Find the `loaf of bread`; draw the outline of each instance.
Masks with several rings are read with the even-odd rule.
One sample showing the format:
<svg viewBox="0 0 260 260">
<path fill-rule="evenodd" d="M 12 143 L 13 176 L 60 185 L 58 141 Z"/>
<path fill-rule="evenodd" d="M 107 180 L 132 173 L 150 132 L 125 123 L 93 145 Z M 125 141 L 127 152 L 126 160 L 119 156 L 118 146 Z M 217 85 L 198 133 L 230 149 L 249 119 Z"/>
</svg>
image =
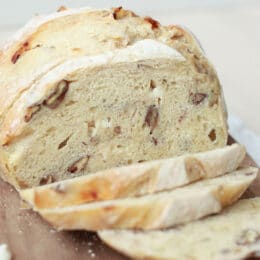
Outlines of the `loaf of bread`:
<svg viewBox="0 0 260 260">
<path fill-rule="evenodd" d="M 161 231 L 148 231 L 144 232 L 121 230 L 114 231 L 112 230 L 98 232 L 100 238 L 111 247 L 130 257 L 135 259 L 174 260 L 178 259 L 185 260 L 233 260 L 237 260 L 260 256 L 260 198 L 253 198 L 255 199 L 240 200 L 235 205 L 228 208 L 221 214 L 214 216 L 172 229 Z"/>
<path fill-rule="evenodd" d="M 93 231 L 105 229 L 135 228 L 146 230 L 171 227 L 180 224 L 186 223 L 214 213 L 220 212 L 222 208 L 233 203 L 239 198 L 252 182 L 256 178 L 257 168 L 244 168 L 232 173 L 217 178 L 205 180 L 171 191 L 160 192 L 135 198 L 129 198 L 89 203 L 70 207 L 50 209 L 41 209 L 33 208 L 46 220 L 58 230 L 89 230 Z"/>
<path fill-rule="evenodd" d="M 137 164 L 105 170 L 97 173 L 79 177 L 33 188 L 21 190 L 20 193 L 21 197 L 31 205 L 40 209 L 70 206 L 93 201 L 106 200 L 128 197 L 133 197 L 179 187 L 201 179 L 213 178 L 235 170 L 240 164 L 245 156 L 245 148 L 237 143 L 232 145 L 206 152 L 194 154 L 189 154 L 173 158 Z"/>
<path fill-rule="evenodd" d="M 0 92 L 0 169 L 4 178 L 18 188 L 26 188 L 65 179 L 122 165 L 170 157 L 190 152 L 204 151 L 225 146 L 227 141 L 226 113 L 220 85 L 216 73 L 200 48 L 198 43 L 190 33 L 176 26 L 162 26 L 151 18 L 142 18 L 129 11 L 118 8 L 109 10 L 94 10 L 90 9 L 70 10 L 34 20 L 22 30 L 4 47 L 0 59 Z"/>
</svg>

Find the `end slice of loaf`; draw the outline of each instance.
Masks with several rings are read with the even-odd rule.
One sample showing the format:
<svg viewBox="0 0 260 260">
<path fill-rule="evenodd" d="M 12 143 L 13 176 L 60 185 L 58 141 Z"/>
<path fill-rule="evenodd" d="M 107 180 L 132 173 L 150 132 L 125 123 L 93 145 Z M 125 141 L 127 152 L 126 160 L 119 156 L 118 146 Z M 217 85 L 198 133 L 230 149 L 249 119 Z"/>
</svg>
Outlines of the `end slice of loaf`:
<svg viewBox="0 0 260 260">
<path fill-rule="evenodd" d="M 143 163 L 121 167 L 106 170 L 93 174 L 83 176 L 46 185 L 20 191 L 21 197 L 31 205 L 38 209 L 70 206 L 93 201 L 106 200 L 128 197 L 133 197 L 165 190 L 167 190 L 182 186 L 201 179 L 213 178 L 235 170 L 240 164 L 245 156 L 245 148 L 237 143 L 232 145 L 202 153 L 184 155 L 179 157 Z"/>
<path fill-rule="evenodd" d="M 137 259 L 159 259 L 163 260 L 176 259 L 189 260 L 187 259 L 202 260 L 225 260 L 236 259 L 236 260 L 260 256 L 260 198 L 254 198 L 239 201 L 234 205 L 223 211 L 220 215 L 212 216 L 206 218 L 186 225 L 180 226 L 175 229 L 160 231 L 150 231 L 144 232 L 121 230 L 114 231 L 112 230 L 98 232 L 100 238 L 111 247 L 132 258 Z"/>
<path fill-rule="evenodd" d="M 43 218 L 59 230 L 90 230 L 94 231 L 98 230 L 116 228 L 134 228 L 147 230 L 152 229 L 165 228 L 189 222 L 214 213 L 220 212 L 222 208 L 233 203 L 239 198 L 252 182 L 256 178 L 257 168 L 245 168 L 218 178 L 206 180 L 181 188 L 172 191 L 162 192 L 135 198 L 130 198 L 99 202 L 90 203 L 63 208 L 37 210 Z"/>
</svg>

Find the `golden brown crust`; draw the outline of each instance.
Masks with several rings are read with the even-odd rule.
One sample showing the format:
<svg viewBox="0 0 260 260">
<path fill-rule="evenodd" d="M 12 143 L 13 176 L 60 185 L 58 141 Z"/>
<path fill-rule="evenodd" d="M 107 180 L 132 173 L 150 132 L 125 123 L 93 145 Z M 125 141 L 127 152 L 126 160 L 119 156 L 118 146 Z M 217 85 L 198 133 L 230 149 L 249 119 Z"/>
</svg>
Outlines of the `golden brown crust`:
<svg viewBox="0 0 260 260">
<path fill-rule="evenodd" d="M 92 203 L 62 208 L 40 210 L 36 209 L 42 216 L 45 219 L 56 228 L 60 230 L 75 230 L 79 229 L 97 231 L 97 230 L 110 229 L 130 228 L 148 230 L 172 227 L 181 224 L 195 220 L 211 214 L 220 212 L 223 208 L 237 201 L 253 181 L 256 177 L 257 168 L 247 168 L 210 180 L 206 180 L 181 188 L 172 191 L 153 194 L 136 198 L 131 198 Z M 247 174 L 252 172 L 252 176 Z M 226 192 L 222 193 L 223 189 Z"/>
</svg>

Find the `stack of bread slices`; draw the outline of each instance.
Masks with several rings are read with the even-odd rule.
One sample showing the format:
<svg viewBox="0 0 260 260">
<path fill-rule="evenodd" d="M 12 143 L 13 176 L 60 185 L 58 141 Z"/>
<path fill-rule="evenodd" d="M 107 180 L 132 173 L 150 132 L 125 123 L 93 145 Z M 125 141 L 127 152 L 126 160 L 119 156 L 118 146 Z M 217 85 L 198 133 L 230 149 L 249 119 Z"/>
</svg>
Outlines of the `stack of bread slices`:
<svg viewBox="0 0 260 260">
<path fill-rule="evenodd" d="M 225 104 L 220 84 L 215 71 L 195 37 L 188 31 L 176 25 L 164 26 L 150 17 L 139 17 L 135 13 L 119 8 L 97 10 L 86 8 L 74 10 L 60 9 L 57 13 L 43 17 L 36 17 L 4 45 L 0 53 L 0 171 L 2 178 L 15 186 L 24 200 L 46 220 L 59 230 L 82 230 L 97 231 L 100 237 L 111 246 L 132 257 L 144 259 L 232 259 L 241 258 L 260 250 L 260 201 L 256 198 L 237 202 L 257 176 L 257 169 L 252 167 L 240 168 L 245 155 L 245 149 L 237 143 L 226 147 L 228 135 Z"/>
<path fill-rule="evenodd" d="M 46 220 L 58 230 L 79 230 L 98 231 L 101 238 L 111 246 L 134 258 L 149 259 L 207 259 L 233 259 L 247 255 L 260 249 L 259 235 L 260 231 L 260 199 L 250 199 L 242 201 L 219 216 L 210 217 L 194 223 L 189 223 L 212 214 L 220 213 L 222 209 L 235 203 L 247 189 L 257 176 L 257 168 L 250 167 L 244 168 L 238 168 L 245 155 L 245 151 L 243 147 L 237 144 L 197 154 L 188 154 L 174 158 L 159 160 L 106 170 L 97 173 L 79 177 L 21 191 L 21 197 Z M 151 230 L 173 228 L 172 230 L 151 232 Z M 186 246 L 180 246 L 188 239 L 188 251 Z"/>
</svg>

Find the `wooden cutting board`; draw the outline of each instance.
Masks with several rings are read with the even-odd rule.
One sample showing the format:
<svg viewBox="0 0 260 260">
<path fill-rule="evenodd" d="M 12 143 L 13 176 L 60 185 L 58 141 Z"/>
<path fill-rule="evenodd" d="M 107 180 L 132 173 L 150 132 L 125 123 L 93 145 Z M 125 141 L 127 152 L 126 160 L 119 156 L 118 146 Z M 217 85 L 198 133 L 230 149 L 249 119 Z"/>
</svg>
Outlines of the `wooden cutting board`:
<svg viewBox="0 0 260 260">
<path fill-rule="evenodd" d="M 17 193 L 10 185 L 0 180 L 0 243 L 7 243 L 13 256 L 12 260 L 73 260 L 87 260 L 91 259 L 102 260 L 122 260 L 127 258 L 112 250 L 102 243 L 94 233 L 84 232 L 80 231 L 74 232 L 57 232 L 53 229 L 45 222 L 41 218 L 38 214 L 26 209 L 22 209 L 21 202 Z M 260 196 L 260 175 L 252 185 L 245 195 L 247 197 L 256 196 Z M 257 166 L 248 155 L 242 164 L 244 165 Z"/>
</svg>

